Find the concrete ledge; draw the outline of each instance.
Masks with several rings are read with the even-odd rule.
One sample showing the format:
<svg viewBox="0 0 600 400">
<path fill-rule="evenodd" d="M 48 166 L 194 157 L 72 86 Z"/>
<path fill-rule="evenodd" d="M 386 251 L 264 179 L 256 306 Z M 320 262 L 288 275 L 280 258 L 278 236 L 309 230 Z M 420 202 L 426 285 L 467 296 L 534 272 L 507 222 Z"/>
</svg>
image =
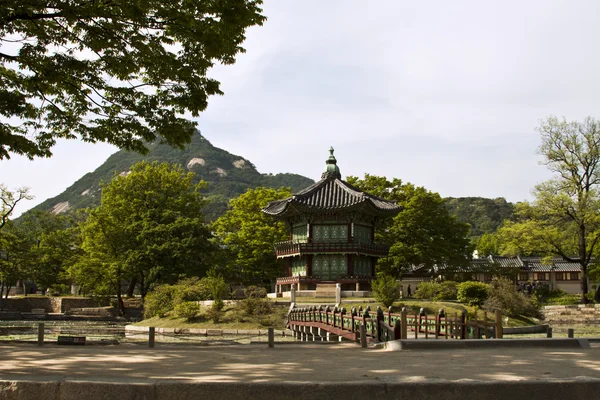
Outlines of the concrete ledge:
<svg viewBox="0 0 600 400">
<path fill-rule="evenodd" d="M 143 383 L 115 383 L 91 381 L 0 381 L 0 398 L 12 400 L 72 400 L 77 399 L 100 400 L 117 398 L 121 400 L 216 399 L 246 400 L 250 399 L 271 398 L 297 400 L 300 395 L 314 400 L 338 398 L 359 399 L 407 399 L 460 400 L 468 399 L 489 400 L 541 400 L 554 399 L 587 400 L 596 398 L 600 387 L 600 379 L 578 377 L 570 379 L 553 379 L 518 381 L 458 381 L 428 380 L 416 382 L 396 383 L 388 383 L 380 381 L 315 383 L 311 382 L 213 382 L 193 383 L 164 381 Z"/>
<path fill-rule="evenodd" d="M 548 328 L 547 324 L 543 325 L 540 325 L 520 327 L 507 327 L 503 328 L 503 332 L 505 335 L 514 334 L 525 334 L 542 333 L 546 333 Z"/>
<path fill-rule="evenodd" d="M 457 349 L 480 348 L 523 348 L 527 347 L 558 348 L 590 348 L 588 340 L 584 339 L 543 338 L 541 339 L 477 339 L 455 340 L 441 340 L 408 339 L 385 342 L 383 348 L 389 351 L 420 349 L 432 350 L 437 349 Z"/>
</svg>

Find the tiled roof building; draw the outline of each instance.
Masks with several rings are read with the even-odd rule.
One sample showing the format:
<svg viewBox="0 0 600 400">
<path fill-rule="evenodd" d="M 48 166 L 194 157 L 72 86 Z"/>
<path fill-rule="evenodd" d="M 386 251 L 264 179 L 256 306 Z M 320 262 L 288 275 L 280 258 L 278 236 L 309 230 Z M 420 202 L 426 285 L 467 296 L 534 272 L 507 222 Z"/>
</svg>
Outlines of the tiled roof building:
<svg viewBox="0 0 600 400">
<path fill-rule="evenodd" d="M 562 289 L 570 293 L 580 293 L 581 267 L 579 263 L 565 260 L 561 258 L 554 258 L 550 259 L 539 257 L 511 257 L 489 256 L 485 258 L 476 258 L 461 266 L 435 265 L 430 269 L 422 265 L 413 265 L 408 268 L 405 274 L 405 278 L 425 280 L 440 277 L 447 279 L 454 279 L 458 275 L 463 279 L 470 279 L 482 281 L 490 281 L 492 277 L 499 274 L 513 278 L 516 283 L 535 282 L 547 283 L 552 288 Z"/>
</svg>

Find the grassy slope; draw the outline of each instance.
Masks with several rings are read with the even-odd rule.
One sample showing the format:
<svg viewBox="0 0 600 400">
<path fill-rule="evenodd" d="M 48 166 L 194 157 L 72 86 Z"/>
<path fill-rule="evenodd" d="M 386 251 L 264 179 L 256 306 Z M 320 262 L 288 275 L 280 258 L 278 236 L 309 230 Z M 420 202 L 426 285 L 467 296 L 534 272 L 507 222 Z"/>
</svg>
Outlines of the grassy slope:
<svg viewBox="0 0 600 400">
<path fill-rule="evenodd" d="M 141 321 L 135 324 L 139 326 L 150 326 L 168 328 L 231 329 L 249 330 L 258 329 L 264 329 L 269 326 L 279 329 L 285 328 L 285 318 L 288 308 L 284 306 L 274 306 L 272 315 L 259 319 L 240 316 L 233 306 L 225 306 L 222 321 L 216 324 L 205 317 L 206 308 L 202 310 L 202 316 L 193 321 L 186 321 L 182 318 L 167 317 L 163 318 L 155 317 Z M 392 312 L 399 312 L 403 306 L 407 308 L 409 314 L 415 314 L 423 307 L 428 315 L 435 314 L 442 308 L 447 315 L 459 314 L 465 309 L 472 317 L 475 313 L 477 308 L 454 302 L 437 302 L 409 299 L 394 303 Z M 364 307 L 368 306 L 373 310 L 377 310 L 378 303 L 371 299 L 364 299 L 364 302 L 347 302 L 340 305 L 349 311 L 352 307 Z M 519 326 L 536 325 L 538 321 L 526 318 L 509 318 L 509 326 Z M 312 302 L 305 305 L 300 304 L 299 307 L 322 304 L 323 305 L 334 304 L 335 298 L 325 298 L 316 300 L 311 298 Z M 483 319 L 485 313 L 480 310 L 476 312 L 479 319 Z M 490 320 L 495 317 L 489 312 L 487 315 Z"/>
</svg>

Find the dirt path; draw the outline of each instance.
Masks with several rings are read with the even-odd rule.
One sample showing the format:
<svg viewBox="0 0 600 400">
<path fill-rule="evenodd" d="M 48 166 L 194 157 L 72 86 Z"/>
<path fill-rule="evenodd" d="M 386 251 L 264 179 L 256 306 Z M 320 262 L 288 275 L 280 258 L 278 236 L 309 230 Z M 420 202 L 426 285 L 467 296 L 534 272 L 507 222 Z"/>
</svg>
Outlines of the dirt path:
<svg viewBox="0 0 600 400">
<path fill-rule="evenodd" d="M 0 380 L 54 380 L 58 379 L 107 381 L 150 382 L 163 380 L 251 382 L 340 382 L 363 381 L 408 382 L 439 380 L 461 380 L 498 381 L 585 377 L 600 378 L 600 346 L 595 345 L 590 349 L 519 349 L 404 351 L 394 352 L 372 349 L 361 349 L 353 344 L 320 345 L 316 344 L 277 345 L 273 350 L 263 345 L 222 346 L 218 347 L 166 345 L 151 349 L 141 345 L 95 346 L 78 347 L 49 345 L 40 348 L 33 345 L 9 344 L 0 346 Z"/>
</svg>

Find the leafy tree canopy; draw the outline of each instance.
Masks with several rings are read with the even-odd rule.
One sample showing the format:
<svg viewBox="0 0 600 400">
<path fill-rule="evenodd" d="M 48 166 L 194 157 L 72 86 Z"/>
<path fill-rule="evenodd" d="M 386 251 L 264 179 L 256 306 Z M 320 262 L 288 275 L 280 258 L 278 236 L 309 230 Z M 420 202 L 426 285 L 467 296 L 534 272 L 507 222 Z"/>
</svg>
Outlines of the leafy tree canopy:
<svg viewBox="0 0 600 400">
<path fill-rule="evenodd" d="M 174 283 L 179 277 L 204 274 L 212 262 L 214 249 L 209 240 L 211 235 L 204 223 L 202 211 L 205 200 L 201 192 L 205 187 L 205 182 L 192 183 L 193 173 L 185 173 L 181 166 L 142 162 L 133 166 L 130 175 L 116 177 L 103 188 L 101 205 L 89 211 L 89 217 L 82 227 L 83 247 L 87 257 L 72 271 L 75 278 L 89 289 L 112 292 L 120 298 L 121 279 L 137 278 L 143 297 L 153 285 L 161 283 Z"/>
<path fill-rule="evenodd" d="M 11 154 L 21 154 L 30 158 L 49 156 L 57 138 L 77 138 L 91 142 L 107 142 L 126 149 L 145 151 L 144 142 L 151 142 L 157 137 L 172 145 L 188 143 L 196 125 L 182 118 L 181 114 L 187 112 L 196 117 L 206 108 L 209 95 L 222 94 L 219 82 L 207 76 L 208 70 L 217 63 L 233 64 L 237 54 L 244 51 L 241 45 L 248 27 L 262 24 L 266 18 L 260 14 L 262 0 L 174 0 L 170 1 L 156 0 L 4 0 L 0 9 L 0 159 L 9 158 Z"/>
<path fill-rule="evenodd" d="M 395 201 L 404 208 L 396 217 L 383 223 L 376 231 L 376 240 L 390 245 L 389 257 L 380 259 L 378 263 L 378 271 L 398 275 L 402 269 L 412 264 L 417 265 L 423 264 L 430 267 L 435 264 L 462 265 L 469 259 L 472 250 L 468 236 L 469 228 L 468 224 L 458 222 L 456 218 L 450 214 L 439 194 L 431 192 L 422 187 L 417 187 L 409 183 L 403 184 L 400 179 L 395 178 L 390 181 L 386 178 L 366 174 L 363 180 L 353 177 L 348 177 L 347 182 L 371 194 L 387 199 Z"/>
<path fill-rule="evenodd" d="M 220 239 L 228 255 L 226 262 L 226 276 L 230 282 L 246 284 L 268 285 L 270 281 L 281 275 L 281 265 L 277 262 L 272 246 L 277 242 L 285 240 L 289 237 L 289 231 L 284 223 L 264 214 L 262 210 L 271 201 L 288 197 L 292 194 L 288 188 L 274 189 L 259 187 L 249 190 L 230 202 L 230 209 L 212 224 L 213 233 Z"/>
<path fill-rule="evenodd" d="M 586 302 L 588 268 L 598 254 L 600 238 L 600 128 L 600 122 L 590 117 L 581 122 L 550 117 L 542 121 L 538 129 L 541 135 L 541 144 L 538 151 L 544 158 L 544 163 L 555 174 L 554 178 L 537 186 L 534 191 L 535 202 L 518 204 L 516 210 L 517 222 L 508 222 L 499 231 L 502 251 L 506 254 L 529 254 L 559 256 L 571 262 L 578 262 L 582 270 L 581 279 L 582 301 Z"/>
<path fill-rule="evenodd" d="M 64 215 L 56 215 L 49 212 L 36 211 L 27 214 L 17 220 L 8 224 L 3 232 L 4 239 L 1 247 L 5 252 L 4 263 L 1 272 L 7 272 L 4 277 L 7 283 L 15 283 L 16 280 L 29 279 L 33 280 L 39 288 L 46 289 L 57 283 L 67 283 L 66 268 L 76 262 L 80 253 L 78 230 L 73 219 Z"/>
</svg>

